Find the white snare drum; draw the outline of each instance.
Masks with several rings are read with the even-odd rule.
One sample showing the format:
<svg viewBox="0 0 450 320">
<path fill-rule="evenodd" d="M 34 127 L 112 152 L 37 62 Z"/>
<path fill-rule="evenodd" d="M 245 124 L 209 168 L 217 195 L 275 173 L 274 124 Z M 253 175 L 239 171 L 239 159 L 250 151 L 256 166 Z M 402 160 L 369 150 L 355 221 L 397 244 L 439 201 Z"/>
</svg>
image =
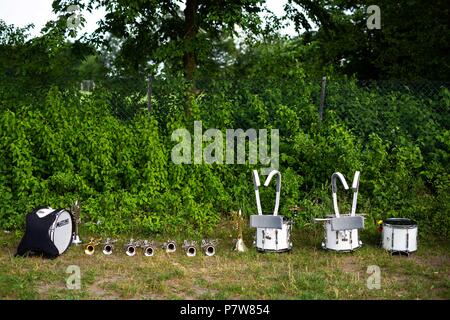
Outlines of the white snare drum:
<svg viewBox="0 0 450 320">
<path fill-rule="evenodd" d="M 64 253 L 70 245 L 72 241 L 73 229 L 73 220 L 72 216 L 67 210 L 61 209 L 57 214 L 54 222 L 49 231 L 49 235 L 51 240 L 54 244 L 58 250 L 60 254 Z"/>
<path fill-rule="evenodd" d="M 391 218 L 386 220 L 383 224 L 382 235 L 382 247 L 386 250 L 390 252 L 403 252 L 408 254 L 417 250 L 417 242 L 418 228 L 416 222 L 412 220 L 405 218 Z"/>
<path fill-rule="evenodd" d="M 358 229 L 345 230 L 333 231 L 332 227 L 331 220 L 329 220 L 324 223 L 325 233 L 325 238 L 321 248 L 325 249 L 339 251 L 352 251 L 358 248 L 362 245 L 362 242 L 359 240 Z"/>
<path fill-rule="evenodd" d="M 256 240 L 255 244 L 258 251 L 266 251 L 281 252 L 288 251 L 292 249 L 292 243 L 290 239 L 291 226 L 292 226 L 290 221 L 283 221 L 281 229 L 267 228 L 257 228 Z"/>
<path fill-rule="evenodd" d="M 272 214 L 263 214 L 259 193 L 260 182 L 258 172 L 253 169 L 253 175 L 255 190 L 255 194 L 258 214 L 250 216 L 250 226 L 256 228 L 256 240 L 254 243 L 258 251 L 263 251 L 282 252 L 292 250 L 292 243 L 290 240 L 290 234 L 292 225 L 292 221 L 286 219 L 282 216 L 278 215 L 278 211 L 280 199 L 281 181 L 281 173 L 276 170 L 272 170 L 269 174 L 264 184 L 267 188 L 273 176 L 277 177 L 276 187 L 275 204 Z"/>
<path fill-rule="evenodd" d="M 360 172 L 356 171 L 353 179 L 352 186 L 353 196 L 352 207 L 350 213 L 342 216 L 339 211 L 337 193 L 337 184 L 338 178 L 346 191 L 349 187 L 345 178 L 340 172 L 333 173 L 331 178 L 332 188 L 332 195 L 334 214 L 327 217 L 314 219 L 317 222 L 323 222 L 325 235 L 322 244 L 323 249 L 346 252 L 352 251 L 360 247 L 362 243 L 359 239 L 358 229 L 364 229 L 364 218 L 360 215 L 356 215 L 357 200 L 359 185 Z"/>
</svg>

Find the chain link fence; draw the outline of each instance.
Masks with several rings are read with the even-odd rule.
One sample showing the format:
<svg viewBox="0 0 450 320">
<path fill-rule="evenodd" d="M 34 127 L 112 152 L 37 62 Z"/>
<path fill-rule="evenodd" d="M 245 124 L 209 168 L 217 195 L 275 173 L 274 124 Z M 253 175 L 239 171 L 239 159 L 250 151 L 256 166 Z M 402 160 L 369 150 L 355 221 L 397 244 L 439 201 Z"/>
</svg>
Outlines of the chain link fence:
<svg viewBox="0 0 450 320">
<path fill-rule="evenodd" d="M 326 119 L 327 115 L 331 110 L 335 112 L 344 120 L 349 116 L 348 107 L 363 96 L 367 99 L 372 96 L 383 97 L 391 97 L 405 95 L 410 98 L 422 101 L 426 113 L 433 113 L 437 118 L 449 119 L 449 105 L 444 103 L 439 103 L 443 97 L 444 91 L 449 89 L 449 82 L 427 81 L 380 80 L 375 81 L 339 79 L 312 79 L 300 80 L 273 78 L 243 79 L 196 79 L 195 86 L 181 78 L 172 79 L 159 77 L 113 77 L 94 79 L 81 79 L 73 77 L 67 77 L 55 79 L 45 79 L 22 77 L 14 77 L 3 75 L 0 79 L 0 107 L 12 109 L 21 102 L 31 106 L 41 103 L 51 86 L 56 86 L 61 90 L 67 92 L 76 92 L 83 95 L 87 95 L 101 91 L 105 93 L 111 113 L 121 120 L 131 120 L 137 113 L 145 110 L 153 113 L 164 112 L 161 107 L 170 96 L 183 94 L 196 96 L 203 95 L 223 95 L 224 100 L 236 100 L 242 92 L 260 96 L 263 102 L 270 102 L 267 91 L 276 92 L 280 97 L 280 101 L 287 105 L 291 104 L 301 97 L 309 99 L 316 106 L 319 118 Z M 449 123 L 442 122 L 447 129 Z M 364 115 L 363 109 L 359 114 Z"/>
</svg>

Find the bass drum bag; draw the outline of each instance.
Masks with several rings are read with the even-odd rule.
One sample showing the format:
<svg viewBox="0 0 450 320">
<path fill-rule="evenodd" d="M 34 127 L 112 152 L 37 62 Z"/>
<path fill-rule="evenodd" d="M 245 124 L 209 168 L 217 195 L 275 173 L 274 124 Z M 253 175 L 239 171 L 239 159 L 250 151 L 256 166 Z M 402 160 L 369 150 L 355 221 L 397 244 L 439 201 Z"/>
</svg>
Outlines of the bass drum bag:
<svg viewBox="0 0 450 320">
<path fill-rule="evenodd" d="M 16 256 L 24 256 L 28 254 L 41 254 L 46 257 L 51 258 L 55 258 L 66 251 L 70 245 L 72 240 L 72 233 L 74 221 L 72 215 L 63 209 L 52 209 L 48 207 L 38 207 L 26 215 L 26 231 L 17 248 Z M 61 247 L 58 243 L 59 249 L 55 244 L 54 234 L 55 232 L 55 228 L 69 224 L 71 226 L 67 226 L 68 230 L 64 230 L 67 238 L 66 243 Z M 56 221 L 62 212 L 68 213 L 70 218 L 69 221 L 64 221 L 64 223 L 60 223 Z M 38 214 L 39 210 L 51 210 L 51 212 L 41 217 Z"/>
</svg>

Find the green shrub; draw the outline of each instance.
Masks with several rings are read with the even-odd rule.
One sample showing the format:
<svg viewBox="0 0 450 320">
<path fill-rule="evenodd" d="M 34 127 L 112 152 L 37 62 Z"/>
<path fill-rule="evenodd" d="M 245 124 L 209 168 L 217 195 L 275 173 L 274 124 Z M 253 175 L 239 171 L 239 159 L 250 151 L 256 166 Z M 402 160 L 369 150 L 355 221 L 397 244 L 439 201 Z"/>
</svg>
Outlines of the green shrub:
<svg viewBox="0 0 450 320">
<path fill-rule="evenodd" d="M 89 96 L 54 87 L 32 106 L 25 100 L 0 110 L 0 227 L 7 229 L 23 229 L 25 214 L 38 205 L 48 204 L 54 207 L 69 207 L 75 199 L 81 200 L 83 221 L 91 231 L 103 234 L 177 232 L 209 234 L 228 212 L 241 208 L 246 216 L 256 212 L 251 171 L 260 167 L 252 165 L 175 165 L 170 161 L 171 149 L 175 143 L 169 139 L 173 130 L 182 127 L 192 130 L 193 120 L 203 120 L 203 128 L 280 129 L 280 170 L 283 176 L 280 214 L 291 216 L 290 207 L 299 205 L 301 210 L 295 219 L 299 225 L 307 225 L 316 217 L 332 213 L 330 178 L 334 171 L 343 172 L 350 184 L 355 170 L 361 170 L 359 210 L 373 220 L 395 216 L 404 216 L 416 219 L 422 227 L 445 236 L 450 236 L 450 180 L 449 169 L 450 133 L 445 111 L 441 117 L 438 110 L 449 110 L 449 92 L 444 89 L 438 100 L 422 99 L 407 92 L 381 92 L 361 88 L 353 81 L 336 83 L 327 97 L 325 119 L 319 121 L 316 103 L 317 84 L 300 78 L 296 81 L 232 81 L 208 82 L 197 96 L 186 99 L 186 82 L 171 80 L 165 86 L 159 83 L 153 101 L 153 115 L 148 114 L 141 97 L 132 94 L 129 99 L 120 92 L 120 100 L 110 103 L 118 95 L 100 87 Z M 274 202 L 274 186 L 260 190 L 264 210 L 271 210 Z M 350 211 L 351 193 L 339 190 L 341 211 Z M 187 108 L 192 111 L 191 117 L 184 115 Z M 134 115 L 124 117 L 123 112 Z"/>
</svg>

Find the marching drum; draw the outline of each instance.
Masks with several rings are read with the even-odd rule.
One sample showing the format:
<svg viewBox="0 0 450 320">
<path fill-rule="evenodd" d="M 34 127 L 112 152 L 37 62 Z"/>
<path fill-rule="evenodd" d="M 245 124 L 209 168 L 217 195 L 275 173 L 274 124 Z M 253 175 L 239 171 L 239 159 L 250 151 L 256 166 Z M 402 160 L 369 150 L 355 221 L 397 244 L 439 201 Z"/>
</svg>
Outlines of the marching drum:
<svg viewBox="0 0 450 320">
<path fill-rule="evenodd" d="M 392 253 L 395 252 L 405 253 L 408 254 L 417 250 L 417 243 L 418 227 L 416 222 L 412 220 L 405 218 L 390 218 L 383 222 L 382 231 L 382 247 L 386 250 Z"/>
<path fill-rule="evenodd" d="M 50 207 L 43 207 L 35 209 L 26 216 L 26 231 L 17 249 L 17 255 L 24 255 L 29 252 L 38 253 L 42 253 L 51 257 L 55 257 L 65 252 L 71 244 L 74 228 L 74 220 L 71 214 L 64 209 L 54 209 Z"/>
<path fill-rule="evenodd" d="M 72 241 L 73 231 L 74 222 L 72 216 L 67 210 L 61 209 L 55 215 L 55 219 L 49 231 L 49 235 L 51 240 L 58 250 L 59 254 L 64 253 L 70 245 Z"/>
<path fill-rule="evenodd" d="M 332 195 L 334 214 L 326 217 L 327 218 L 317 218 L 313 221 L 320 222 L 324 222 L 324 231 L 325 235 L 322 244 L 322 248 L 325 249 L 343 252 L 347 252 L 352 251 L 358 248 L 362 245 L 358 235 L 359 229 L 364 229 L 364 218 L 360 215 L 356 215 L 357 200 L 359 185 L 360 172 L 356 171 L 354 175 L 352 186 L 353 195 L 352 206 L 351 210 L 349 214 L 341 215 L 339 211 L 337 193 L 337 181 L 340 180 L 345 190 L 349 190 L 349 187 L 344 176 L 338 172 L 333 173 L 331 178 L 332 186 Z"/>
<path fill-rule="evenodd" d="M 253 176 L 257 209 L 258 214 L 250 216 L 250 226 L 256 228 L 256 238 L 255 245 L 258 251 L 281 252 L 290 251 L 292 248 L 292 243 L 290 237 L 292 221 L 283 217 L 283 216 L 278 215 L 278 211 L 280 199 L 281 183 L 281 173 L 276 170 L 272 170 L 269 174 L 264 184 L 267 187 L 274 176 L 277 177 L 276 185 L 275 206 L 272 214 L 263 214 L 260 199 L 259 192 L 260 182 L 258 172 L 253 169 Z"/>
<path fill-rule="evenodd" d="M 333 216 L 329 216 L 325 221 L 324 225 L 325 231 L 325 238 L 321 248 L 325 249 L 337 251 L 352 251 L 358 248 L 362 245 L 362 242 L 359 240 L 358 229 L 336 230 L 333 224 Z M 343 218 L 347 216 L 341 216 Z"/>
<path fill-rule="evenodd" d="M 290 220 L 287 221 L 283 220 L 281 229 L 267 228 L 257 228 L 256 244 L 256 248 L 260 251 L 270 251 L 279 252 L 288 251 L 292 249 L 292 244 L 290 240 L 290 236 L 291 228 L 292 224 Z"/>
</svg>

